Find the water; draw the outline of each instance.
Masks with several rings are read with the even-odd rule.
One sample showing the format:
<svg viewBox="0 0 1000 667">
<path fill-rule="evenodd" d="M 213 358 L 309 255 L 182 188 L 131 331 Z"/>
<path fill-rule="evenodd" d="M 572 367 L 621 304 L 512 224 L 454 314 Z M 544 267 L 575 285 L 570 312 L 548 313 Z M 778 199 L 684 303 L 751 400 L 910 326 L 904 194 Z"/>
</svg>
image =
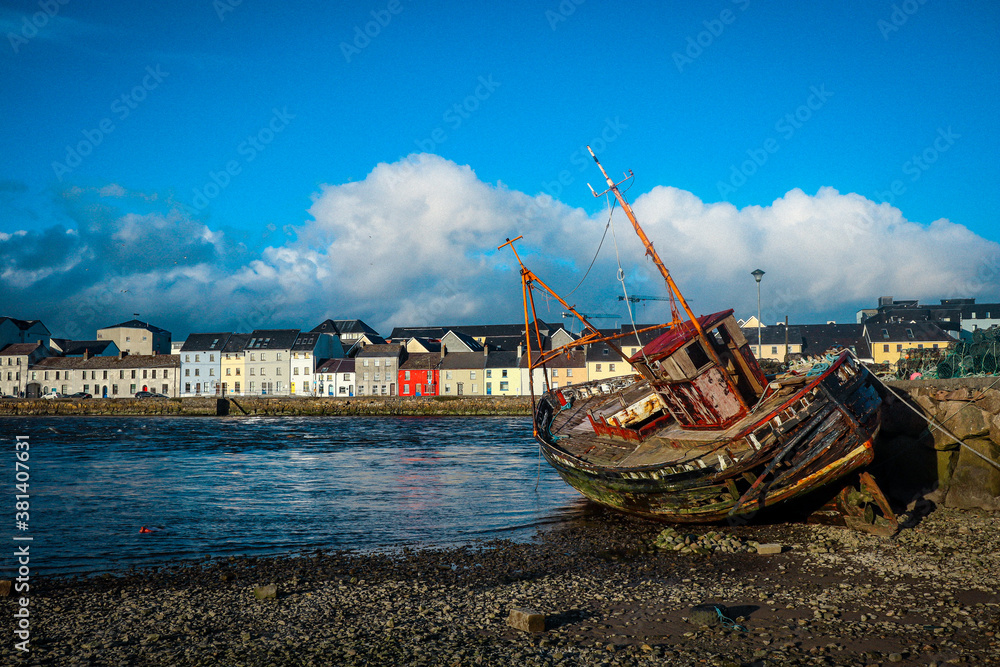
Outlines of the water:
<svg viewBox="0 0 1000 667">
<path fill-rule="evenodd" d="M 255 417 L 249 418 L 43 417 L 39 418 L 0 418 L 2 441 L 0 473 L 0 507 L 6 507 L 9 537 L 31 535 L 32 572 L 40 574 L 89 573 L 231 555 L 291 555 L 315 549 L 368 549 L 409 546 L 451 546 L 486 538 L 528 539 L 538 527 L 582 513 L 586 503 L 539 458 L 528 418 L 463 418 Z M 29 436 L 30 508 L 29 531 L 14 528 L 14 436 Z M 16 565 L 10 557 L 0 559 L 0 577 L 9 577 Z M 154 529 L 153 533 L 139 533 L 142 526 Z"/>
</svg>

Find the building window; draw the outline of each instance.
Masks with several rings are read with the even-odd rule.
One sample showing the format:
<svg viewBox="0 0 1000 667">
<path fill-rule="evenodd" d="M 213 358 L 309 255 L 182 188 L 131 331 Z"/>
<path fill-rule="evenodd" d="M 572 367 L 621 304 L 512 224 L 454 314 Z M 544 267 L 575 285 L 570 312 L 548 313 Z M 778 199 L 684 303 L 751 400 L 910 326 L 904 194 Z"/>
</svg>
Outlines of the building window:
<svg viewBox="0 0 1000 667">
<path fill-rule="evenodd" d="M 195 363 L 200 362 L 200 356 L 199 354 L 195 354 Z"/>
<path fill-rule="evenodd" d="M 614 372 L 615 370 L 615 365 L 614 363 L 610 363 L 609 366 L 609 371 Z"/>
<path fill-rule="evenodd" d="M 195 367 L 194 372 L 195 370 L 194 375 L 196 376 L 200 376 L 200 369 Z"/>
<path fill-rule="evenodd" d="M 902 344 L 897 344 L 896 349 L 897 352 L 901 352 L 902 350 Z"/>
<path fill-rule="evenodd" d="M 278 352 L 276 354 L 276 360 L 280 361 L 281 359 L 281 354 L 282 353 Z M 263 361 L 263 358 L 262 359 Z"/>
<path fill-rule="evenodd" d="M 772 346 L 771 349 L 771 353 L 773 354 L 777 354 L 778 351 L 777 346 Z"/>
<path fill-rule="evenodd" d="M 190 382 L 186 382 L 185 385 L 185 393 L 190 393 L 191 391 L 191 386 Z"/>
<path fill-rule="evenodd" d="M 500 383 L 500 391 L 508 391 L 508 382 L 502 381 Z"/>
<path fill-rule="evenodd" d="M 136 376 L 137 371 L 133 369 L 131 372 L 131 377 L 132 379 L 136 379 L 137 375 Z"/>
<path fill-rule="evenodd" d="M 162 376 L 165 379 L 169 378 L 168 377 L 168 370 L 164 368 Z"/>
<path fill-rule="evenodd" d="M 236 376 L 240 376 L 241 374 L 241 369 L 242 368 L 238 367 L 234 370 L 236 370 L 235 374 Z"/>
<path fill-rule="evenodd" d="M 251 352 L 250 355 L 250 361 L 255 361 L 255 354 Z"/>
<path fill-rule="evenodd" d="M 888 353 L 890 350 L 890 345 L 888 344 L 884 344 L 883 347 L 883 351 L 884 353 Z"/>
<path fill-rule="evenodd" d="M 214 376 L 214 368 L 210 368 L 209 370 L 209 374 L 210 376 Z M 155 379 L 155 372 L 154 370 L 154 376 L 153 376 Z"/>
<path fill-rule="evenodd" d="M 476 378 L 476 371 L 471 371 L 470 374 L 470 380 L 475 380 Z"/>
<path fill-rule="evenodd" d="M 227 367 L 226 370 L 226 376 L 231 376 L 232 367 Z"/>
<path fill-rule="evenodd" d="M 405 395 L 409 395 L 409 384 L 403 384 L 402 394 Z"/>
<path fill-rule="evenodd" d="M 240 390 L 240 385 L 241 383 L 237 381 L 236 383 L 235 381 L 234 388 L 235 392 L 239 393 L 241 389 Z"/>
<path fill-rule="evenodd" d="M 486 378 L 491 378 L 492 376 L 492 370 L 490 369 L 486 369 L 485 373 Z"/>
<path fill-rule="evenodd" d="M 410 375 L 410 371 L 404 371 L 404 380 L 408 381 L 411 379 Z M 408 388 L 406 391 L 408 392 Z"/>
<path fill-rule="evenodd" d="M 507 369 L 502 369 L 501 372 L 501 377 L 505 378 L 508 377 L 508 373 Z"/>
<path fill-rule="evenodd" d="M 189 377 L 190 375 L 190 368 L 185 368 L 185 377 Z"/>
<path fill-rule="evenodd" d="M 567 377 L 572 377 L 573 375 L 573 369 L 569 368 L 570 369 L 566 369 L 566 373 Z"/>
<path fill-rule="evenodd" d="M 452 371 L 448 370 L 450 371 L 446 371 L 446 379 L 450 380 L 453 379 L 452 372 Z"/>
<path fill-rule="evenodd" d="M 261 351 L 259 360 L 263 362 L 264 360 L 265 362 L 265 353 L 262 352 Z"/>
<path fill-rule="evenodd" d="M 276 375 L 281 375 L 281 368 L 280 366 L 276 368 Z"/>
<path fill-rule="evenodd" d="M 147 369 L 143 369 L 143 379 L 147 379 L 148 377 L 148 371 Z"/>
<path fill-rule="evenodd" d="M 552 377 L 557 377 L 559 376 L 558 369 L 552 369 Z"/>
<path fill-rule="evenodd" d="M 129 393 L 132 394 L 136 393 L 136 384 L 132 383 L 131 385 L 130 383 L 130 388 Z"/>
</svg>

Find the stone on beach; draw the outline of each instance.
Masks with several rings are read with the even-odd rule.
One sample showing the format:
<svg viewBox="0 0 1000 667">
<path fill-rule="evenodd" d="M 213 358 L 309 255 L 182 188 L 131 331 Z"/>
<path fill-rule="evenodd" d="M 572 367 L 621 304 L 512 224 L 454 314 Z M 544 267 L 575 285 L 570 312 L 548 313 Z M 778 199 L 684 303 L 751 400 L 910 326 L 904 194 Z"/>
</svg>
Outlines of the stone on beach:
<svg viewBox="0 0 1000 667">
<path fill-rule="evenodd" d="M 545 625 L 546 617 L 542 614 L 534 610 L 516 607 L 511 609 L 507 620 L 507 624 L 514 628 L 528 632 L 541 632 L 545 630 Z"/>
<path fill-rule="evenodd" d="M 259 585 L 254 588 L 254 596 L 259 600 L 277 599 L 277 584 L 269 584 L 267 585 Z"/>
</svg>

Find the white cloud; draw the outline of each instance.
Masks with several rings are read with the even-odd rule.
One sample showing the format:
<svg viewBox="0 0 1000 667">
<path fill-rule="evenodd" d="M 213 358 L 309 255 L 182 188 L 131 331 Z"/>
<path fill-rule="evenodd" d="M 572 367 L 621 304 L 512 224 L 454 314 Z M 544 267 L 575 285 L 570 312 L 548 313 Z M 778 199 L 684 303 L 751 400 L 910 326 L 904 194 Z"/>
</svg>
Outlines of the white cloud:
<svg viewBox="0 0 1000 667">
<path fill-rule="evenodd" d="M 469 322 L 517 322 L 522 317 L 519 276 L 512 252 L 496 249 L 506 238 L 524 234 L 517 248 L 530 268 L 556 290 L 567 294 L 577 285 L 594 257 L 608 217 L 605 210 L 589 215 L 543 195 L 533 196 L 479 180 L 472 169 L 433 155 L 416 155 L 392 164 L 378 164 L 363 181 L 321 187 L 308 213 L 312 216 L 294 229 L 293 238 L 250 257 L 230 244 L 224 235 L 174 209 L 140 213 L 79 206 L 79 236 L 63 235 L 59 252 L 49 251 L 53 240 L 43 233 L 0 236 L 0 274 L 34 282 L 18 299 L 34 299 L 69 320 L 86 321 L 67 304 L 91 303 L 95 328 L 104 313 L 140 311 L 181 335 L 189 331 L 289 326 L 311 327 L 326 317 L 361 318 L 385 333 L 393 326 Z M 791 315 L 792 321 L 812 321 L 872 304 L 882 294 L 923 300 L 963 295 L 995 300 L 1000 284 L 1000 246 L 944 218 L 925 225 L 906 220 L 898 209 L 824 187 L 812 196 L 796 189 L 768 205 L 738 209 L 727 203 L 705 203 L 689 192 L 659 185 L 633 202 L 637 216 L 697 313 L 735 307 L 741 316 L 756 312 L 756 287 L 749 271 L 763 268 L 762 301 L 765 322 Z M 616 214 L 613 239 L 610 232 L 589 278 L 569 300 L 583 311 L 625 313 L 616 278 L 615 239 L 631 293 L 663 295 L 662 282 L 623 215 Z M 558 321 L 563 306 L 539 295 L 539 317 Z M 665 304 L 650 301 L 636 315 L 646 321 L 666 317 Z M 35 255 L 34 266 L 11 257 L 29 252 Z M 114 184 L 90 195 L 117 191 Z"/>
</svg>

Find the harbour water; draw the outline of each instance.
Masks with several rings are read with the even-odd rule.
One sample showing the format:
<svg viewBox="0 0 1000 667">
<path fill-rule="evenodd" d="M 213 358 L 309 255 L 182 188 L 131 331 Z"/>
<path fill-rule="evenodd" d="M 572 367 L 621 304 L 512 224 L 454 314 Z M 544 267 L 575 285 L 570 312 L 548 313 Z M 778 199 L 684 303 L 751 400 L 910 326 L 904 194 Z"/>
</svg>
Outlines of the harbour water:
<svg viewBox="0 0 1000 667">
<path fill-rule="evenodd" d="M 245 418 L 45 417 L 0 419 L 6 462 L 0 469 L 0 488 L 7 489 L 10 535 L 31 536 L 32 568 L 38 574 L 93 573 L 236 555 L 292 555 L 319 549 L 375 549 L 399 547 L 453 546 L 487 538 L 528 539 L 539 527 L 571 518 L 585 511 L 586 503 L 539 458 L 528 418 L 258 417 Z M 14 525 L 15 436 L 29 437 L 30 517 L 26 532 L 18 531 Z M 0 560 L 0 576 L 10 576 L 11 559 Z"/>
</svg>

